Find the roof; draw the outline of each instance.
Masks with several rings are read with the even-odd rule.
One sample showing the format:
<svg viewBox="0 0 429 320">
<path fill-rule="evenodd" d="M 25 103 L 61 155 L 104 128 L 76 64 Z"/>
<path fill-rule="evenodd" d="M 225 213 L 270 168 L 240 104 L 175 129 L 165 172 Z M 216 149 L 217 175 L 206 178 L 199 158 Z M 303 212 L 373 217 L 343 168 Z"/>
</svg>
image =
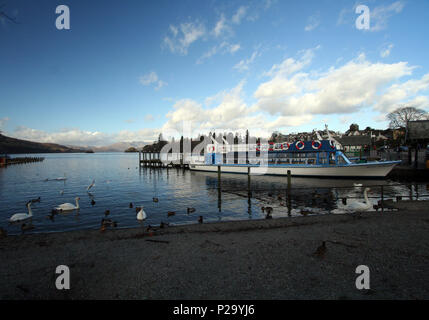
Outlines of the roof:
<svg viewBox="0 0 429 320">
<path fill-rule="evenodd" d="M 343 136 L 340 138 L 336 138 L 341 145 L 344 146 L 360 146 L 367 145 L 371 144 L 371 136 L 357 135 L 355 136 Z"/>
</svg>

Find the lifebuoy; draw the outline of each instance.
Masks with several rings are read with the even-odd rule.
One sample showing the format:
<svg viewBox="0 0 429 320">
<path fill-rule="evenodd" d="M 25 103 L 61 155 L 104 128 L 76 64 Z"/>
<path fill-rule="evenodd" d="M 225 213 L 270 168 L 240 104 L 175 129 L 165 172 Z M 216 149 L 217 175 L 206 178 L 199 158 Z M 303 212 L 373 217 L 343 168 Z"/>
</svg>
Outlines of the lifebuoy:
<svg viewBox="0 0 429 320">
<path fill-rule="evenodd" d="M 287 150 L 289 149 L 290 144 L 287 142 L 282 144 L 282 149 Z"/>
<path fill-rule="evenodd" d="M 312 142 L 312 148 L 318 150 L 316 149 L 320 149 L 322 145 L 321 141 L 317 140 L 313 141 Z M 317 147 L 316 145 L 317 143 Z"/>
<path fill-rule="evenodd" d="M 305 145 L 303 141 L 297 141 L 295 145 L 298 150 L 302 150 L 303 149 Z M 300 147 L 299 145 L 300 143 Z"/>
</svg>

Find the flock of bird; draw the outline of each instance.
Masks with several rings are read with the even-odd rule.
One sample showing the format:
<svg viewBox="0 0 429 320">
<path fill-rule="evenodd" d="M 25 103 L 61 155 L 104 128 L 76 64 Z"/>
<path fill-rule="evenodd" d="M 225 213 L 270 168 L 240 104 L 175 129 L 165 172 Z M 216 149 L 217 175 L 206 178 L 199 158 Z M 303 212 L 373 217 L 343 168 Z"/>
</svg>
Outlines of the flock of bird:
<svg viewBox="0 0 429 320">
<path fill-rule="evenodd" d="M 368 210 L 374 207 L 369 201 L 367 192 L 371 189 L 367 187 L 364 190 L 365 203 L 358 201 L 349 201 L 348 204 L 346 198 L 342 199 L 343 207 L 338 209 L 348 212 L 360 213 Z M 80 197 L 75 197 L 75 204 L 69 203 L 63 203 L 53 208 L 51 214 L 48 216 L 52 221 L 55 214 L 63 212 L 67 212 L 80 209 L 79 203 Z M 40 197 L 27 202 L 28 213 L 16 213 L 9 218 L 9 222 L 24 222 L 30 219 L 33 215 L 31 207 L 32 204 L 41 201 Z M 118 223 L 106 217 L 110 214 L 110 210 L 105 210 L 105 216 L 101 221 L 101 230 L 103 231 L 108 227 L 116 227 Z M 139 221 L 143 221 L 147 219 L 147 215 L 142 206 L 136 206 L 136 219 Z M 272 219 L 273 207 L 265 206 L 260 208 L 265 215 L 265 219 Z M 53 180 L 58 181 L 65 181 L 67 178 L 64 173 L 64 176 L 53 179 L 46 179 L 45 181 Z M 87 188 L 86 190 L 91 197 L 90 191 L 95 185 L 95 179 L 93 179 L 91 184 Z M 33 228 L 31 224 L 24 224 L 20 227 L 24 230 Z M 306 210 L 301 210 L 301 214 L 305 216 L 313 212 Z M 188 207 L 187 210 L 187 214 L 193 213 L 197 209 Z M 173 216 L 177 213 L 174 211 L 167 211 L 167 217 Z M 154 203 L 158 203 L 159 201 L 158 197 L 153 197 L 152 199 Z M 169 224 L 161 221 L 160 228 L 164 227 Z M 203 217 L 199 215 L 198 222 L 203 224 Z M 362 184 L 354 184 L 354 188 L 361 188 Z M 129 209 L 134 207 L 133 203 L 129 203 Z M 91 200 L 91 205 L 94 206 L 95 202 L 93 198 Z M 277 200 L 282 201 L 282 197 L 279 195 Z M 272 198 L 274 195 L 269 193 L 268 196 Z M 63 190 L 59 193 L 63 194 Z"/>
<path fill-rule="evenodd" d="M 40 197 L 36 199 L 32 199 L 26 203 L 28 213 L 17 213 L 12 215 L 9 219 L 9 223 L 23 222 L 27 221 L 34 216 L 31 208 L 31 204 L 42 201 Z M 75 210 L 80 210 L 79 201 L 81 197 L 75 197 L 75 204 L 69 203 L 64 203 L 57 206 L 52 209 L 51 214 L 47 216 L 49 219 L 53 220 L 54 215 L 58 213 L 74 211 Z M 103 231 L 108 227 L 117 227 L 117 222 L 111 219 L 107 218 L 110 213 L 110 210 L 105 210 L 104 217 L 101 221 L 101 231 Z M 136 218 L 139 222 L 147 219 L 147 215 L 142 206 L 136 206 Z M 35 228 L 30 224 L 22 224 L 21 228 L 24 232 L 24 230 Z M 92 183 L 88 186 L 86 190 L 91 197 L 90 191 L 95 185 L 95 179 L 93 179 Z M 58 181 L 63 181 L 67 179 L 65 175 L 61 177 L 54 179 L 45 179 L 45 181 L 53 180 Z M 194 213 L 197 209 L 189 207 L 187 209 L 187 214 Z M 167 217 L 173 216 L 177 213 L 173 211 L 168 211 Z M 161 221 L 160 227 L 162 228 L 169 225 L 169 224 Z M 153 197 L 153 202 L 158 203 L 159 201 L 158 197 Z M 203 222 L 203 218 L 201 215 L 198 220 L 199 224 Z M 91 205 L 94 207 L 95 203 L 94 199 L 91 199 Z M 134 207 L 133 203 L 129 203 L 129 209 Z M 61 190 L 60 194 L 63 194 L 63 190 Z"/>
</svg>

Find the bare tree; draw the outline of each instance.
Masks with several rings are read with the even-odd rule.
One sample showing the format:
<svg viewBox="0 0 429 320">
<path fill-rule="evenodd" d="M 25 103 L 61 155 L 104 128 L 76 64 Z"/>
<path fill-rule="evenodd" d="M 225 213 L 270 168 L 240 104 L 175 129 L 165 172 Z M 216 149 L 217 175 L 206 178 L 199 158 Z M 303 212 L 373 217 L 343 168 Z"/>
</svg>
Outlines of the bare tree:
<svg viewBox="0 0 429 320">
<path fill-rule="evenodd" d="M 408 132 L 409 122 L 412 121 L 428 119 L 428 114 L 426 111 L 410 106 L 404 106 L 398 108 L 390 113 L 386 117 L 389 122 L 389 127 L 392 129 L 400 128 L 401 127 L 405 128 L 405 142 L 408 138 Z"/>
<path fill-rule="evenodd" d="M 0 6 L 0 21 L 3 18 L 5 18 L 10 21 L 16 24 L 18 24 L 20 23 L 16 21 L 16 18 L 13 18 L 4 12 L 2 9 L 2 8 L 6 5 L 2 4 Z"/>
</svg>

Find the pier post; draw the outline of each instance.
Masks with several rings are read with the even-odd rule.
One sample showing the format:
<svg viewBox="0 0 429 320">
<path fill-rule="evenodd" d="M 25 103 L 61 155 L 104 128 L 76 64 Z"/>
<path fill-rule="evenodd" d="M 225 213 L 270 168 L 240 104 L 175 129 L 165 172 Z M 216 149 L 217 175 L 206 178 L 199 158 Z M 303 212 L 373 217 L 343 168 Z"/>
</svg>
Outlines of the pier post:
<svg viewBox="0 0 429 320">
<path fill-rule="evenodd" d="M 290 217 L 291 213 L 291 171 L 289 170 L 287 170 L 287 198 L 288 214 Z"/>
<path fill-rule="evenodd" d="M 218 207 L 220 213 L 221 211 L 221 168 L 222 167 L 218 166 Z"/>
<path fill-rule="evenodd" d="M 251 182 L 250 171 L 250 167 L 246 168 L 249 170 L 247 170 L 248 178 L 248 214 L 251 215 L 251 199 L 252 195 L 251 188 Z"/>
<path fill-rule="evenodd" d="M 381 187 L 381 213 L 384 213 L 384 189 L 382 184 Z"/>
</svg>

